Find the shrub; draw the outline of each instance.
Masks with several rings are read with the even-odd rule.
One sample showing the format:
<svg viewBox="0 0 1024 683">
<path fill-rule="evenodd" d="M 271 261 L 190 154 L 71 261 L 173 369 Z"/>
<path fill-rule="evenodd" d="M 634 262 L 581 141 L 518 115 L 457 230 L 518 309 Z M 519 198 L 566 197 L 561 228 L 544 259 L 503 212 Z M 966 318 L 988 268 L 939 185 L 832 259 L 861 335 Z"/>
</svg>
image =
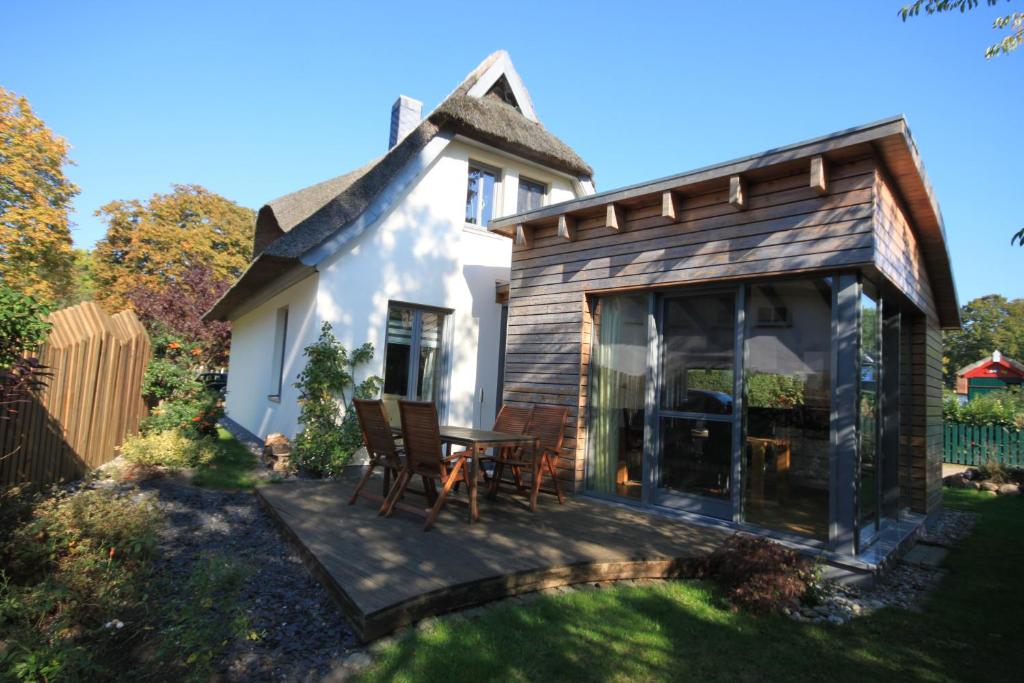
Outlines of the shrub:
<svg viewBox="0 0 1024 683">
<path fill-rule="evenodd" d="M 791 408 L 804 404 L 805 382 L 799 375 L 785 375 L 769 373 L 753 372 L 747 376 L 746 384 L 748 407 L 755 408 Z"/>
<path fill-rule="evenodd" d="M 817 572 L 813 563 L 792 550 L 766 539 L 736 534 L 705 560 L 699 568 L 698 575 L 716 581 L 726 590 L 727 596 L 735 605 L 763 614 L 780 612 L 783 608 L 797 604 L 810 591 L 813 595 L 817 581 Z"/>
<path fill-rule="evenodd" d="M 355 380 L 356 369 L 372 360 L 374 351 L 371 343 L 364 344 L 350 354 L 335 338 L 329 322 L 324 322 L 318 340 L 303 350 L 308 361 L 294 386 L 300 391 L 300 414 L 299 421 L 303 428 L 295 439 L 291 460 L 299 467 L 312 474 L 320 476 L 338 474 L 361 444 L 362 439 L 351 398 L 370 398 L 376 396 L 383 381 L 379 377 L 371 376 L 356 385 Z"/>
<path fill-rule="evenodd" d="M 25 352 L 32 352 L 45 340 L 51 324 L 44 319 L 50 310 L 30 296 L 19 293 L 0 281 L 0 368 L 8 367 Z"/>
<path fill-rule="evenodd" d="M 1003 426 L 1015 429 L 1024 429 L 1024 393 L 1017 389 L 1003 391 L 994 391 L 977 396 L 962 406 L 954 393 L 945 393 L 943 403 L 943 416 L 945 421 L 981 426 Z"/>
<path fill-rule="evenodd" d="M 142 467 L 161 466 L 176 468 L 194 468 L 212 461 L 216 453 L 214 444 L 207 438 L 191 438 L 178 429 L 161 430 L 128 437 L 120 448 L 122 454 L 128 462 Z"/>
<path fill-rule="evenodd" d="M 141 422 L 140 429 L 145 434 L 176 429 L 192 439 L 216 435 L 216 424 L 223 414 L 223 409 L 219 397 L 216 393 L 205 390 L 193 397 L 166 401 L 152 409 L 151 413 Z"/>
<path fill-rule="evenodd" d="M 148 405 L 154 406 L 162 401 L 175 400 L 189 400 L 204 390 L 204 386 L 195 379 L 195 373 L 186 365 L 172 358 L 154 357 L 148 365 L 143 378 L 142 393 Z"/>
<path fill-rule="evenodd" d="M 130 650 L 131 631 L 105 627 L 115 619 L 126 621 L 141 617 L 139 605 L 145 593 L 160 515 L 150 503 L 106 488 L 52 496 L 34 504 L 31 518 L 21 523 L 0 547 L 0 624 L 7 647 L 0 653 L 0 671 L 6 671 L 23 680 L 89 680 L 114 678 L 121 670 L 120 663 Z"/>
</svg>

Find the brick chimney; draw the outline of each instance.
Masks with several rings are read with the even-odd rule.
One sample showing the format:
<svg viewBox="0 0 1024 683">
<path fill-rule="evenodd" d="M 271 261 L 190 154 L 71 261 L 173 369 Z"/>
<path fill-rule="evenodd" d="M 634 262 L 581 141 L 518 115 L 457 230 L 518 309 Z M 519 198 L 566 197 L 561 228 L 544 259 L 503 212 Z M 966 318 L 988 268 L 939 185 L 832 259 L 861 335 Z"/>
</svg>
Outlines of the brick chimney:
<svg viewBox="0 0 1024 683">
<path fill-rule="evenodd" d="M 421 118 L 422 102 L 403 95 L 401 95 L 392 106 L 389 143 L 389 150 L 400 142 L 420 123 Z"/>
</svg>

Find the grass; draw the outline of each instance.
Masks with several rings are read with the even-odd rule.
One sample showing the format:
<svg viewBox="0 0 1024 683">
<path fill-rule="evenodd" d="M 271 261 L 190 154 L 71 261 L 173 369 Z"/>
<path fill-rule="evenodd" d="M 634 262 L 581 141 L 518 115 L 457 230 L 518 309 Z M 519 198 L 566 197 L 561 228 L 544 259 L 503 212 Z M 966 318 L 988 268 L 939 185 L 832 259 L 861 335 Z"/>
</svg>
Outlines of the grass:
<svg viewBox="0 0 1024 683">
<path fill-rule="evenodd" d="M 216 454 L 211 462 L 198 468 L 192 478 L 192 483 L 202 487 L 220 489 L 251 489 L 257 482 L 255 469 L 257 464 L 255 456 L 231 434 L 222 427 L 218 427 L 215 443 Z"/>
<path fill-rule="evenodd" d="M 946 505 L 982 514 L 976 531 L 947 557 L 948 575 L 920 612 L 889 608 L 840 627 L 803 624 L 781 617 L 759 617 L 730 611 L 711 585 L 693 581 L 664 583 L 641 587 L 618 587 L 540 598 L 526 607 L 507 604 L 488 610 L 476 619 L 457 618 L 442 620 L 384 648 L 374 665 L 362 675 L 362 681 L 534 681 L 791 680 L 861 681 L 866 680 L 919 680 L 924 681 L 1019 680 L 1019 635 L 1024 629 L 1024 592 L 1017 581 L 1024 562 L 1024 497 L 993 497 L 966 490 L 947 490 Z"/>
</svg>

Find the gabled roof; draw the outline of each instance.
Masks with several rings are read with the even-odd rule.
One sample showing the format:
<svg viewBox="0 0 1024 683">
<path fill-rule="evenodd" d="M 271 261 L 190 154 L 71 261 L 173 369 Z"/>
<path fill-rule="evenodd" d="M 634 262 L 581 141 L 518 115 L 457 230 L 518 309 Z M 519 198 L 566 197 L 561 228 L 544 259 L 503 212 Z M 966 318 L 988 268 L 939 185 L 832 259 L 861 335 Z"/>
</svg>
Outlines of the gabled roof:
<svg viewBox="0 0 1024 683">
<path fill-rule="evenodd" d="M 905 118 L 898 116 L 816 138 L 658 179 L 550 205 L 516 215 L 504 216 L 490 221 L 489 230 L 508 236 L 512 235 L 518 225 L 552 226 L 563 215 L 578 218 L 603 214 L 609 204 L 620 202 L 653 201 L 667 191 L 683 193 L 727 181 L 730 176 L 739 174 L 768 176 L 780 167 L 806 163 L 813 156 L 833 157 L 865 152 L 876 153 L 889 172 L 908 208 L 933 289 L 940 326 L 946 329 L 960 328 L 960 318 L 958 301 L 941 213 Z"/>
<path fill-rule="evenodd" d="M 1024 376 L 1024 364 L 1000 354 L 998 361 L 993 354 L 959 369 L 955 375 L 959 377 L 965 375 L 974 370 L 990 364 L 999 364 L 1006 365 Z"/>
<path fill-rule="evenodd" d="M 505 51 L 497 51 L 483 61 L 408 135 L 383 156 L 356 170 L 267 202 L 258 212 L 254 238 L 254 259 L 245 273 L 204 317 L 208 319 L 226 319 L 236 307 L 287 269 L 287 263 L 309 266 L 322 257 L 322 245 L 348 230 L 405 168 L 439 136 L 459 134 L 586 180 L 594 174 L 591 167 L 568 146 L 545 129 L 536 117 L 530 97 Z M 273 266 L 259 263 L 261 259 L 273 261 Z"/>
</svg>

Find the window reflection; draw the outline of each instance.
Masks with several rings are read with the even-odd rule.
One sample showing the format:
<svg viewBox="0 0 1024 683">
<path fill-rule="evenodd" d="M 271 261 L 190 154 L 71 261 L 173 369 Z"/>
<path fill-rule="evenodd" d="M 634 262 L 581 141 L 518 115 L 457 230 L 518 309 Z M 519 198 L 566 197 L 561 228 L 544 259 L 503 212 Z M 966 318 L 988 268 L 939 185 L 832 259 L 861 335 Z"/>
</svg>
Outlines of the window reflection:
<svg viewBox="0 0 1024 683">
<path fill-rule="evenodd" d="M 827 540 L 829 515 L 831 375 L 831 284 L 824 279 L 750 286 L 745 333 L 745 398 L 746 434 L 743 456 L 743 515 L 750 523 Z"/>
</svg>

